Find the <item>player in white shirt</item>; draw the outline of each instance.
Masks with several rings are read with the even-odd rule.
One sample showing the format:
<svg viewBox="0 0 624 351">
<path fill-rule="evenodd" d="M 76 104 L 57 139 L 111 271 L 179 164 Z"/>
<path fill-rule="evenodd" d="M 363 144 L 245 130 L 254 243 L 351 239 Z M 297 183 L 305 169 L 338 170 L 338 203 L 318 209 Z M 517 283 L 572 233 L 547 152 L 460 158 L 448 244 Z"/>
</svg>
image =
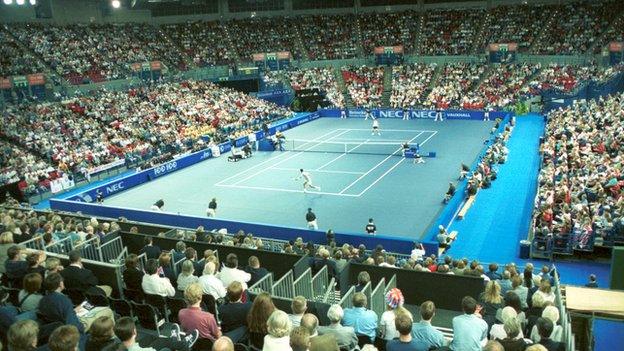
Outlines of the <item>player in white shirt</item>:
<svg viewBox="0 0 624 351">
<path fill-rule="evenodd" d="M 294 179 L 298 180 L 302 178 L 304 179 L 303 187 L 303 191 L 307 193 L 307 189 L 311 188 L 320 191 L 322 187 L 313 185 L 312 180 L 310 173 L 307 172 L 302 169 L 300 169 L 300 175 Z"/>
<path fill-rule="evenodd" d="M 380 135 L 380 128 L 378 119 L 373 119 L 372 130 L 371 135 Z"/>
</svg>

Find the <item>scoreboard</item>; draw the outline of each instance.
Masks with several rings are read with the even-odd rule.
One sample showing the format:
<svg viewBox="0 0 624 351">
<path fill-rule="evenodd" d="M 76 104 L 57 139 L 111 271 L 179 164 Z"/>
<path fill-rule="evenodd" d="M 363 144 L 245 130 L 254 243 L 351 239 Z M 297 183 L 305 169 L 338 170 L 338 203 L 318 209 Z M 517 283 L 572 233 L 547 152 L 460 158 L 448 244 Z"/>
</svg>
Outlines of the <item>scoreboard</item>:
<svg viewBox="0 0 624 351">
<path fill-rule="evenodd" d="M 398 65 L 403 63 L 404 48 L 401 44 L 396 46 L 378 47 L 374 48 L 375 61 L 377 65 Z"/>
<path fill-rule="evenodd" d="M 516 43 L 492 43 L 488 45 L 489 58 L 490 63 L 512 63 L 516 61 L 517 45 Z"/>
<path fill-rule="evenodd" d="M 610 42 L 609 47 L 609 60 L 611 65 L 617 65 L 623 63 L 624 63 L 624 42 Z"/>
<path fill-rule="evenodd" d="M 254 65 L 258 67 L 262 71 L 267 70 L 267 69 L 271 71 L 284 70 L 289 68 L 291 64 L 291 59 L 292 57 L 290 51 L 280 51 L 282 52 L 266 53 L 257 53 L 252 55 Z"/>
</svg>

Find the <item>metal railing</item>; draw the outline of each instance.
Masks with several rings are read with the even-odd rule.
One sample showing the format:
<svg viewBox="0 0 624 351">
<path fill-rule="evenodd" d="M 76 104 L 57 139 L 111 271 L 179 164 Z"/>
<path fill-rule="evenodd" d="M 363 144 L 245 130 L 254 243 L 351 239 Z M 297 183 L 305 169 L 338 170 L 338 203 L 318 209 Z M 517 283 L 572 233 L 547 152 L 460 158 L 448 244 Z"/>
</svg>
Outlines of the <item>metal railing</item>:
<svg viewBox="0 0 624 351">
<path fill-rule="evenodd" d="M 295 297 L 294 293 L 293 284 L 294 282 L 292 269 L 281 278 L 273 285 L 273 295 L 278 297 L 289 298 L 291 299 Z"/>
<path fill-rule="evenodd" d="M 186 257 L 182 257 L 182 258 L 177 261 L 178 262 L 170 261 L 173 263 L 171 264 L 175 275 L 177 276 L 181 273 L 182 269 L 182 265 L 185 260 L 186 262 Z M 201 274 L 203 274 L 203 272 L 198 272 Z"/>
<path fill-rule="evenodd" d="M 146 253 L 141 253 L 143 254 L 138 255 L 138 269 L 142 271 L 145 271 L 145 267 L 148 259 L 147 258 Z"/>
<path fill-rule="evenodd" d="M 397 280 L 396 275 L 393 275 L 386 285 L 385 289 L 384 294 L 388 292 L 390 290 L 397 287 Z"/>
<path fill-rule="evenodd" d="M 355 286 L 352 286 L 341 298 L 339 302 L 339 305 L 344 309 L 350 308 L 354 306 L 352 302 L 353 296 L 355 293 Z"/>
<path fill-rule="evenodd" d="M 366 299 L 370 307 L 371 296 L 372 290 L 372 286 L 371 282 L 368 282 L 362 290 L 361 292 L 366 296 Z"/>
<path fill-rule="evenodd" d="M 100 249 L 102 257 L 102 262 L 109 262 L 114 259 L 118 257 L 123 250 L 124 246 L 121 237 L 117 237 L 113 239 L 101 245 L 100 244 Z"/>
<path fill-rule="evenodd" d="M 379 319 L 385 310 L 385 293 L 386 287 L 385 278 L 382 278 L 374 289 L 372 290 L 369 305 L 370 309 L 376 313 Z"/>
<path fill-rule="evenodd" d="M 44 251 L 49 252 L 60 254 L 67 254 L 71 251 L 72 251 L 74 247 L 70 236 L 68 236 L 58 241 L 52 243 L 44 247 Z"/>
<path fill-rule="evenodd" d="M 313 282 L 312 284 L 313 279 L 312 277 L 311 268 L 307 268 L 305 272 L 300 275 L 293 283 L 293 288 L 295 296 L 304 296 L 308 300 L 312 300 L 314 297 Z"/>
<path fill-rule="evenodd" d="M 255 284 L 250 287 L 249 288 L 250 292 L 256 293 L 263 292 L 267 292 L 272 295 L 273 295 L 273 273 L 269 273 L 256 282 Z"/>
<path fill-rule="evenodd" d="M 45 247 L 44 246 L 44 242 L 41 236 L 36 236 L 29 240 L 20 243 L 20 245 L 33 250 L 39 250 L 43 251 Z"/>
<path fill-rule="evenodd" d="M 321 302 L 331 304 L 338 303 L 337 299 L 339 295 L 339 291 L 338 294 L 336 290 L 337 283 L 335 279 L 336 278 L 331 278 L 331 279 L 328 285 L 325 293 L 322 298 Z"/>
<path fill-rule="evenodd" d="M 327 266 L 323 266 L 322 269 L 317 272 L 317 274 L 312 277 L 311 283 L 312 283 L 313 296 L 314 300 L 323 296 L 326 290 L 329 279 L 328 271 Z"/>
<path fill-rule="evenodd" d="M 96 261 L 103 262 L 102 253 L 99 246 L 99 238 L 95 236 L 79 244 L 76 248 L 80 250 L 82 258 Z"/>
</svg>

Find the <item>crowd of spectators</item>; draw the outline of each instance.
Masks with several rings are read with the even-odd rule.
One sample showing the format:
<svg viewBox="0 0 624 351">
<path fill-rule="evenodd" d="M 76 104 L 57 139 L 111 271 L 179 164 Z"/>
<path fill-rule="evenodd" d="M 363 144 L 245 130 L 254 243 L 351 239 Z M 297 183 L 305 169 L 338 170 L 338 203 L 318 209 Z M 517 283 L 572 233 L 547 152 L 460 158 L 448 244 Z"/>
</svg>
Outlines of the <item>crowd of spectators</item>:
<svg viewBox="0 0 624 351">
<path fill-rule="evenodd" d="M 383 93 L 384 67 L 377 67 L 361 66 L 357 67 L 351 66 L 346 66 L 342 68 L 342 75 L 349 94 L 355 106 L 360 107 L 372 107 L 381 106 L 381 98 Z"/>
<path fill-rule="evenodd" d="M 622 205 L 622 183 L 620 179 L 620 159 L 622 126 L 619 122 L 624 116 L 624 95 L 618 94 L 614 96 L 586 102 L 578 102 L 569 107 L 549 112 L 545 137 L 541 148 L 542 160 L 534 220 L 535 237 L 542 241 L 541 248 L 545 248 L 549 245 L 560 248 L 567 248 L 572 242 L 575 248 L 583 249 L 591 245 L 595 236 L 605 236 L 608 232 L 622 233 L 624 224 L 621 217 L 624 212 Z"/>
<path fill-rule="evenodd" d="M 545 90 L 553 89 L 565 92 L 569 92 L 578 87 L 579 83 L 583 82 L 594 81 L 600 83 L 604 83 L 612 78 L 621 71 L 622 67 L 618 66 L 605 67 L 592 64 L 579 66 L 575 65 L 567 65 L 551 64 L 541 68 L 539 74 L 529 84 L 530 88 L 536 90 L 535 93 Z"/>
<path fill-rule="evenodd" d="M 469 63 L 451 63 L 445 65 L 439 78 L 424 102 L 424 106 L 435 108 L 453 108 L 476 109 L 482 108 L 475 99 L 475 97 L 472 91 L 476 84 L 485 72 L 487 66 L 481 64 Z"/>
<path fill-rule="evenodd" d="M 340 108 L 344 108 L 345 106 L 344 96 L 339 87 L 332 67 L 319 68 L 299 69 L 288 70 L 286 73 L 290 84 L 295 91 L 303 89 L 318 89 L 324 92 L 326 100 L 334 107 Z"/>
<path fill-rule="evenodd" d="M 322 60 L 345 59 L 356 57 L 358 53 L 357 48 L 359 45 L 356 33 L 356 24 L 352 16 L 348 15 L 312 15 L 308 16 L 301 16 L 297 18 L 301 36 L 307 51 L 309 60 Z"/>
<path fill-rule="evenodd" d="M 17 42 L 6 32 L 0 29 L 0 42 L 3 44 L 0 48 L 0 77 L 7 77 L 15 75 L 24 75 L 34 73 L 43 73 L 47 71 L 47 68 L 42 65 L 31 53 L 19 46 Z"/>
<path fill-rule="evenodd" d="M 26 193 L 33 193 L 41 181 L 44 187 L 47 187 L 46 181 L 55 176 L 55 168 L 48 163 L 24 149 L 17 146 L 4 140 L 0 140 L 0 185 L 8 184 L 23 181 L 20 185 L 22 191 Z"/>
<path fill-rule="evenodd" d="M 421 27 L 421 33 L 420 46 L 418 52 L 421 55 L 463 55 L 475 53 L 475 42 L 482 22 L 486 15 L 486 11 L 479 9 L 467 9 L 465 10 L 451 10 L 429 11 L 423 16 L 423 21 Z"/>
<path fill-rule="evenodd" d="M 488 75 L 483 80 L 475 92 L 478 100 L 472 103 L 482 103 L 486 109 L 493 109 L 504 108 L 516 102 L 519 97 L 530 94 L 529 88 L 527 85 L 528 79 L 538 72 L 540 65 L 525 63 L 519 63 L 517 64 L 500 64 L 492 66 Z"/>
<path fill-rule="evenodd" d="M 300 49 L 298 40 L 300 40 L 299 33 L 297 29 L 298 18 L 274 17 L 269 18 L 255 18 L 240 20 L 232 20 L 227 22 L 228 30 L 231 36 L 231 40 L 240 58 L 246 61 L 250 61 L 253 54 L 260 53 L 270 53 L 282 51 L 289 51 L 294 59 L 300 59 L 304 56 Z"/>
<path fill-rule="evenodd" d="M 191 22 L 175 24 L 163 25 L 162 28 L 179 46 L 193 61 L 196 66 L 200 67 L 230 64 L 235 58 L 234 54 L 231 50 L 228 41 L 224 40 L 226 33 L 222 25 L 218 22 L 199 22 Z"/>
<path fill-rule="evenodd" d="M 394 108 L 415 108 L 423 103 L 424 95 L 429 88 L 437 66 L 433 64 L 418 63 L 418 64 L 395 66 L 392 67 L 392 93 L 390 97 L 390 106 Z"/>
<path fill-rule="evenodd" d="M 357 16 L 364 55 L 372 55 L 375 47 L 397 46 L 399 45 L 403 46 L 405 54 L 410 54 L 414 52 L 414 45 L 418 29 L 419 13 L 410 10 L 399 13 L 365 13 Z"/>
</svg>

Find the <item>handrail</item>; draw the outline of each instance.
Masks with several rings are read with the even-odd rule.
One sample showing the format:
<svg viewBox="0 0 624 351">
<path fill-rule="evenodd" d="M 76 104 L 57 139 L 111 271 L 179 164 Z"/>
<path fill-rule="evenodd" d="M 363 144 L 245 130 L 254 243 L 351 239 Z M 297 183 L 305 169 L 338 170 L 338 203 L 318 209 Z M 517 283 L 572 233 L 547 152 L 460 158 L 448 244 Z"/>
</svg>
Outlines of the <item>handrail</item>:
<svg viewBox="0 0 624 351">
<path fill-rule="evenodd" d="M 269 273 L 263 277 L 250 287 L 249 286 L 249 291 L 252 292 L 266 292 L 272 295 L 273 295 L 273 273 Z"/>
<path fill-rule="evenodd" d="M 19 244 L 29 249 L 38 250 L 39 250 L 43 251 L 45 248 L 43 239 L 41 235 L 32 238 Z"/>
<path fill-rule="evenodd" d="M 370 309 L 376 313 L 379 320 L 385 309 L 385 305 L 384 300 L 386 288 L 385 278 L 381 278 L 376 287 L 371 291 Z"/>
<path fill-rule="evenodd" d="M 122 240 L 120 236 L 106 242 L 100 246 L 101 255 L 103 261 L 106 262 L 110 260 L 114 259 L 119 256 L 122 251 L 124 246 Z"/>
<path fill-rule="evenodd" d="M 325 293 L 322 298 L 321 301 L 322 302 L 330 304 L 334 304 L 336 301 L 335 302 L 336 294 L 336 289 L 335 289 L 337 284 L 335 279 L 336 278 L 332 277 L 329 283 Z"/>
<path fill-rule="evenodd" d="M 327 266 L 323 266 L 312 278 L 311 281 L 314 299 L 323 296 L 327 286 L 329 279 L 328 270 Z"/>
<path fill-rule="evenodd" d="M 74 246 L 70 236 L 68 236 L 58 241 L 57 241 L 45 246 L 44 249 L 46 252 L 50 252 L 60 254 L 66 254 L 73 250 Z"/>
<path fill-rule="evenodd" d="M 289 298 L 291 299 L 294 298 L 293 282 L 294 282 L 292 269 L 290 270 L 273 285 L 273 295 L 278 297 Z"/>
<path fill-rule="evenodd" d="M 99 237 L 93 235 L 93 237 L 80 243 L 80 244 L 76 245 L 76 249 L 80 249 L 82 258 L 104 262 L 101 249 L 99 245 Z"/>
<path fill-rule="evenodd" d="M 293 283 L 293 289 L 295 296 L 302 296 L 311 301 L 314 297 L 313 283 L 313 279 L 311 271 L 311 268 L 307 268 Z"/>
<path fill-rule="evenodd" d="M 339 302 L 339 305 L 344 309 L 353 307 L 352 300 L 353 296 L 355 293 L 355 286 L 351 286 L 349 290 L 342 296 Z"/>
<path fill-rule="evenodd" d="M 387 284 L 385 288 L 385 289 L 384 293 L 386 293 L 390 290 L 397 287 L 397 281 L 396 274 L 394 274 Z"/>
</svg>

